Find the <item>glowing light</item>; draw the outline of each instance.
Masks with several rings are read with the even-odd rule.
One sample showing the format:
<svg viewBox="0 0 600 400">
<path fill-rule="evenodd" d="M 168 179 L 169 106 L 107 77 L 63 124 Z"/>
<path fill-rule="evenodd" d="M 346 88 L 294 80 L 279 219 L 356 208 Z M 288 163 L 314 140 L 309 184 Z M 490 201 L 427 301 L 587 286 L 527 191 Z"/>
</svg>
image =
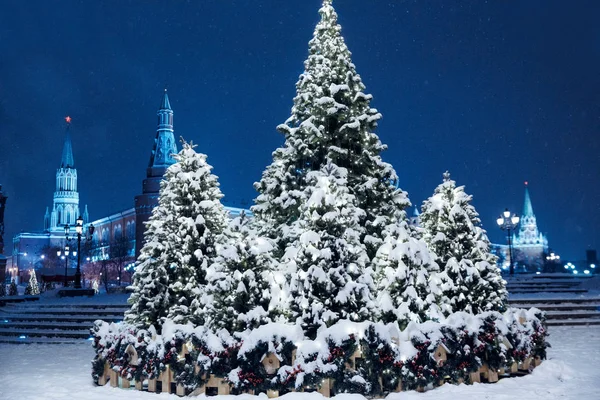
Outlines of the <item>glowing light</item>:
<svg viewBox="0 0 600 400">
<path fill-rule="evenodd" d="M 590 271 L 586 269 L 585 271 L 584 269 L 584 274 L 587 274 L 585 275 L 590 274 Z"/>
<path fill-rule="evenodd" d="M 539 271 L 537 271 L 536 274 L 537 275 L 541 274 L 541 272 Z"/>
<path fill-rule="evenodd" d="M 569 269 L 569 265 L 568 264 L 564 266 L 565 269 Z"/>
<path fill-rule="evenodd" d="M 590 268 L 595 269 L 596 265 L 594 264 L 590 264 Z"/>
<path fill-rule="evenodd" d="M 70 124 L 72 120 L 73 119 L 69 116 L 65 117 L 65 120 L 67 124 Z"/>
<path fill-rule="evenodd" d="M 18 337 L 20 338 L 18 339 L 25 339 L 28 337 L 24 335 L 22 335 Z"/>
<path fill-rule="evenodd" d="M 575 270 L 574 269 L 573 274 L 577 275 L 575 274 L 578 274 L 578 272 L 579 271 Z"/>
</svg>

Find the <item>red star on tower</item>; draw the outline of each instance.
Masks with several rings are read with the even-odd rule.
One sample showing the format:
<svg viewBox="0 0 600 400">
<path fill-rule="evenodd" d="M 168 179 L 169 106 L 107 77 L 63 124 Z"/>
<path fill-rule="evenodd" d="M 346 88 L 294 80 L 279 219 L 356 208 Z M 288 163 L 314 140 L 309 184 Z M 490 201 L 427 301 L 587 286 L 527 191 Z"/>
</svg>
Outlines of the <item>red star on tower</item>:
<svg viewBox="0 0 600 400">
<path fill-rule="evenodd" d="M 67 124 L 70 124 L 72 119 L 70 118 L 72 117 L 69 116 L 65 117 L 65 120 Z"/>
</svg>

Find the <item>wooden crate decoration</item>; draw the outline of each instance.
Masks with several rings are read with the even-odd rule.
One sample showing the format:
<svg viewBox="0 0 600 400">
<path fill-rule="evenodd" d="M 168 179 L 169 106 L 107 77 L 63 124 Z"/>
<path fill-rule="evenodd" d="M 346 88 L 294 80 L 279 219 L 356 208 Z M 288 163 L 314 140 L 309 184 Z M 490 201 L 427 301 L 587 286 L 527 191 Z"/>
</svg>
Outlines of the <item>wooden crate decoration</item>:
<svg viewBox="0 0 600 400">
<path fill-rule="evenodd" d="M 324 378 L 318 390 L 318 392 L 324 396 L 325 397 L 331 397 L 333 387 L 334 383 L 334 380 L 330 378 Z"/>
<path fill-rule="evenodd" d="M 534 359 L 534 365 L 535 367 L 539 366 L 542 362 L 541 357 L 537 356 Z"/>
<path fill-rule="evenodd" d="M 471 384 L 476 383 L 476 382 L 479 383 L 481 382 L 479 369 L 478 371 L 472 372 L 469 375 L 469 379 Z"/>
<path fill-rule="evenodd" d="M 112 369 L 109 371 L 109 375 L 110 385 L 113 387 L 118 387 L 118 373 Z"/>
<path fill-rule="evenodd" d="M 201 394 L 205 394 L 208 396 L 212 394 L 225 395 L 230 395 L 230 386 L 228 382 L 223 378 L 216 377 L 216 376 L 211 374 L 207 382 L 189 395 L 193 396 L 197 396 Z"/>
<path fill-rule="evenodd" d="M 274 353 L 270 352 L 262 359 L 262 364 L 265 369 L 267 375 L 275 375 L 279 369 L 280 367 L 280 361 Z"/>
<path fill-rule="evenodd" d="M 357 369 L 357 363 L 359 364 L 361 363 L 363 359 L 363 355 L 360 346 L 359 346 L 351 356 L 349 360 L 345 364 L 346 368 L 353 371 Z"/>
<path fill-rule="evenodd" d="M 497 370 L 495 370 L 491 368 L 486 364 L 485 364 L 480 367 L 479 371 L 478 371 L 480 375 L 482 374 L 484 378 L 485 379 L 490 383 L 494 383 L 498 381 L 498 379 L 499 379 Z"/>
<path fill-rule="evenodd" d="M 530 357 L 527 357 L 523 362 L 519 364 L 518 369 L 520 370 L 529 372 L 532 368 L 531 369 L 532 360 L 534 360 Z"/>
<path fill-rule="evenodd" d="M 106 363 L 105 361 L 104 368 L 102 375 L 99 377 L 98 381 L 98 385 L 103 386 L 107 383 L 110 377 L 110 372 L 111 370 L 109 365 L 107 361 Z"/>
</svg>

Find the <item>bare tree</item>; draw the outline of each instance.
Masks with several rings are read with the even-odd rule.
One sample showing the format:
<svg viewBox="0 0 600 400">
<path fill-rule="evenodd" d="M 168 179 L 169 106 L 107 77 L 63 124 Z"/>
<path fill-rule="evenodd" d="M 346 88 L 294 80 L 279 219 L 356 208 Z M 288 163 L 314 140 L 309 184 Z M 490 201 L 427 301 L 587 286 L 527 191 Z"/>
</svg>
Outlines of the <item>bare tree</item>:
<svg viewBox="0 0 600 400">
<path fill-rule="evenodd" d="M 124 267 L 131 262 L 132 262 L 133 258 L 131 254 L 132 244 L 130 240 L 124 235 L 119 235 L 114 238 L 110 244 L 109 258 L 114 268 L 117 273 L 118 281 L 118 285 L 120 286 L 123 279 L 123 275 Z"/>
</svg>

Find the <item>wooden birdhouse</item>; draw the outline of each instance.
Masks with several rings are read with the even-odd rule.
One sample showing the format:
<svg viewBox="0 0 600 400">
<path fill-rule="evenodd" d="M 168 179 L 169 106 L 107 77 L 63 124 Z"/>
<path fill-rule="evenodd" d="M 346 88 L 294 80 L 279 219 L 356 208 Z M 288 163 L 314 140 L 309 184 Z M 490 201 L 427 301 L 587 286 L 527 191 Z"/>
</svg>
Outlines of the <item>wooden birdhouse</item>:
<svg viewBox="0 0 600 400">
<path fill-rule="evenodd" d="M 272 375 L 276 374 L 280 367 L 280 361 L 274 353 L 270 352 L 262 359 L 262 364 L 264 367 L 267 374 L 268 375 Z"/>
<path fill-rule="evenodd" d="M 135 366 L 139 365 L 139 360 L 137 352 L 135 348 L 132 344 L 129 344 L 126 349 L 125 352 L 128 356 L 129 364 Z"/>
<path fill-rule="evenodd" d="M 449 352 L 448 348 L 442 343 L 440 343 L 437 347 L 434 353 L 434 358 L 438 366 L 442 366 L 447 360 L 447 356 Z"/>
<path fill-rule="evenodd" d="M 513 347 L 509 340 L 504 336 L 501 336 L 501 340 L 504 345 L 507 348 L 505 349 L 511 350 Z"/>
</svg>

